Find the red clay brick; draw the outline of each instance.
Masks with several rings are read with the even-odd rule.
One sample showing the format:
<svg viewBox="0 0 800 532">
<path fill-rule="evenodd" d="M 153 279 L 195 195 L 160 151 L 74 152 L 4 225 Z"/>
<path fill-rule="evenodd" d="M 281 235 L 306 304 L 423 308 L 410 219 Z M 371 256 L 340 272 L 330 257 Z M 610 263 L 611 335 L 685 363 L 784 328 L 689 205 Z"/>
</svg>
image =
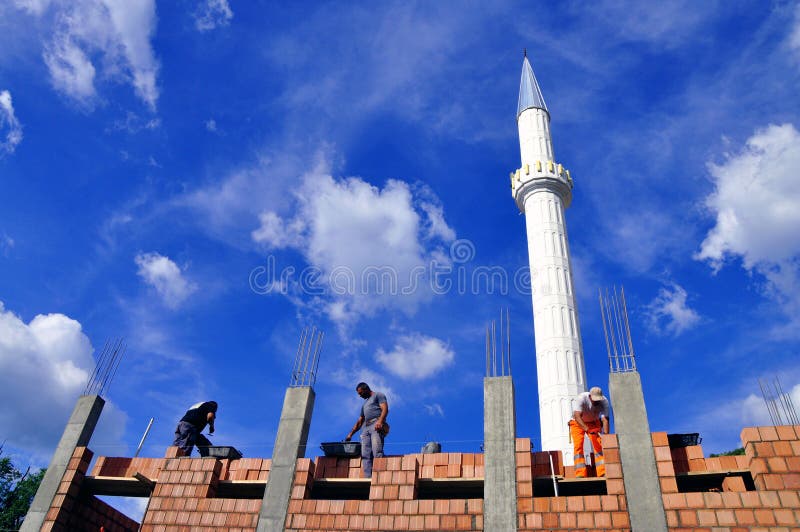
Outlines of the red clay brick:
<svg viewBox="0 0 800 532">
<path fill-rule="evenodd" d="M 788 474 L 784 474 L 782 477 L 783 482 L 786 489 L 795 490 L 800 490 L 800 473 L 792 473 Z"/>
<path fill-rule="evenodd" d="M 578 512 L 577 515 L 577 524 L 576 522 L 578 528 L 587 529 L 594 527 L 594 516 L 592 512 Z"/>
<path fill-rule="evenodd" d="M 624 483 L 622 479 L 606 479 L 607 494 L 620 494 L 624 493 Z"/>
<path fill-rule="evenodd" d="M 762 525 L 775 525 L 776 521 L 773 511 L 774 510 L 758 509 L 754 511 L 755 517 L 757 524 Z"/>
<path fill-rule="evenodd" d="M 774 451 L 772 443 L 765 441 L 753 443 L 753 445 L 755 456 L 762 457 L 769 457 L 774 456 Z"/>
<path fill-rule="evenodd" d="M 790 509 L 775 509 L 774 512 L 775 519 L 778 525 L 796 525 L 797 522 L 794 516 L 794 512 Z"/>
<path fill-rule="evenodd" d="M 736 525 L 737 524 L 732 510 L 723 509 L 716 511 L 717 522 L 718 520 L 719 525 L 726 526 Z"/>
<path fill-rule="evenodd" d="M 577 519 L 574 513 L 562 512 L 558 514 L 559 520 L 559 526 L 562 528 L 575 528 L 577 524 Z"/>
<path fill-rule="evenodd" d="M 601 503 L 603 511 L 615 511 L 619 510 L 619 503 L 617 497 L 614 495 L 600 495 Z"/>
<path fill-rule="evenodd" d="M 659 479 L 662 493 L 666 494 L 669 493 L 678 493 L 677 480 L 673 477 L 664 477 Z"/>
<path fill-rule="evenodd" d="M 754 512 L 752 509 L 735 509 L 734 512 L 736 520 L 739 525 L 752 525 L 756 524 Z"/>
<path fill-rule="evenodd" d="M 595 526 L 599 528 L 611 528 L 612 524 L 611 515 L 609 512 L 596 512 L 594 515 L 595 522 Z"/>
<path fill-rule="evenodd" d="M 713 526 L 717 525 L 716 513 L 714 510 L 702 509 L 697 511 L 698 521 L 699 524 L 705 526 Z"/>
<path fill-rule="evenodd" d="M 780 508 L 780 499 L 776 492 L 763 491 L 758 493 L 760 501 L 762 506 L 769 508 Z"/>
<path fill-rule="evenodd" d="M 541 513 L 528 513 L 525 517 L 525 526 L 529 529 L 541 529 L 543 526 L 543 519 Z"/>
<path fill-rule="evenodd" d="M 797 492 L 791 491 L 782 491 L 778 493 L 778 495 L 781 502 L 781 506 L 787 508 L 796 508 L 800 507 L 800 498 Z"/>
<path fill-rule="evenodd" d="M 697 513 L 693 510 L 679 510 L 679 516 L 680 524 L 684 526 L 689 526 L 693 527 L 698 524 Z"/>
<path fill-rule="evenodd" d="M 762 441 L 774 441 L 779 439 L 778 434 L 774 426 L 762 426 L 757 428 Z"/>
<path fill-rule="evenodd" d="M 666 432 L 654 432 L 651 434 L 654 447 L 655 446 L 668 446 L 669 444 Z"/>
<path fill-rule="evenodd" d="M 677 511 L 673 510 L 668 510 L 665 512 L 667 521 L 668 527 L 674 527 L 678 526 L 679 522 Z"/>
<path fill-rule="evenodd" d="M 629 519 L 627 512 L 612 512 L 611 514 L 612 522 L 612 526 L 618 528 L 626 528 L 630 526 Z"/>
<path fill-rule="evenodd" d="M 618 440 L 616 434 L 605 434 L 601 436 L 601 441 L 604 449 L 618 449 Z"/>
</svg>

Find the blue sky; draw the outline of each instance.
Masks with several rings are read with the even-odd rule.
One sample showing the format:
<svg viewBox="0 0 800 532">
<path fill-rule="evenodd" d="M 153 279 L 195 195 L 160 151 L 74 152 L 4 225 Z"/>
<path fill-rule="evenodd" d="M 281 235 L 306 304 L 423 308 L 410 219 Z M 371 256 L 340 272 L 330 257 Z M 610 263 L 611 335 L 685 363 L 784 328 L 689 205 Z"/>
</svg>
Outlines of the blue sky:
<svg viewBox="0 0 800 532">
<path fill-rule="evenodd" d="M 342 439 L 354 422 L 359 402 L 353 386 L 362 379 L 390 396 L 392 431 L 388 452 L 413 452 L 431 438 L 448 450 L 475 451 L 481 443 L 484 328 L 502 307 L 510 307 L 518 434 L 540 442 L 530 296 L 513 286 L 488 288 L 481 271 L 514 278 L 527 264 L 524 222 L 509 193 L 508 174 L 520 165 L 515 116 L 523 47 L 527 49 L 550 111 L 556 157 L 575 177 L 574 197 L 567 218 L 589 383 L 607 387 L 607 362 L 597 299 L 598 288 L 624 284 L 652 430 L 701 433 L 710 452 L 737 448 L 741 426 L 768 422 L 756 379 L 778 377 L 800 407 L 800 208 L 800 6 L 789 2 L 538 3 L 384 2 L 376 4 L 225 1 L 11 0 L 0 5 L 0 304 L 0 436 L 15 453 L 38 464 L 46 463 L 104 342 L 121 335 L 129 345 L 91 447 L 105 455 L 131 455 L 150 417 L 157 419 L 143 453 L 161 457 L 182 412 L 195 401 L 213 399 L 220 403 L 216 443 L 237 446 L 247 456 L 269 456 L 301 329 L 313 324 L 325 331 L 310 440 L 313 456 L 320 442 Z M 400 283 L 380 289 L 363 272 L 389 269 Z M 434 288 L 432 267 L 443 269 Z"/>
</svg>

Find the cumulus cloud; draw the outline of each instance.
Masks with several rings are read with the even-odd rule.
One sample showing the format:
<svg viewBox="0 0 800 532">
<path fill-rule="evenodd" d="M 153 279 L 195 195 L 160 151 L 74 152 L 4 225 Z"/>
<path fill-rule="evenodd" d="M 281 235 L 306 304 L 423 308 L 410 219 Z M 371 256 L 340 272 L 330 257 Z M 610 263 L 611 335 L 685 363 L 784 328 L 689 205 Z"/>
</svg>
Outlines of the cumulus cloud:
<svg viewBox="0 0 800 532">
<path fill-rule="evenodd" d="M 386 351 L 381 348 L 376 352 L 376 359 L 390 372 L 402 378 L 418 380 L 429 377 L 450 365 L 455 357 L 454 351 L 443 340 L 415 333 L 399 337 L 391 351 Z"/>
<path fill-rule="evenodd" d="M 700 321 L 700 315 L 686 304 L 688 295 L 685 289 L 674 283 L 669 286 L 661 288 L 656 296 L 647 307 L 647 313 L 651 329 L 659 333 L 665 332 L 676 336 L 696 326 Z"/>
<path fill-rule="evenodd" d="M 212 30 L 218 27 L 227 26 L 230 22 L 234 14 L 229 5 L 228 0 L 206 0 L 199 4 L 194 15 L 196 29 L 202 32 Z"/>
<path fill-rule="evenodd" d="M 767 292 L 778 300 L 791 315 L 800 309 L 800 228 L 800 174 L 800 134 L 792 124 L 772 125 L 755 132 L 738 152 L 728 154 L 721 164 L 710 163 L 708 167 L 715 184 L 715 191 L 705 199 L 706 205 L 716 218 L 716 223 L 706 236 L 694 258 L 708 261 L 715 270 L 720 269 L 728 258 L 740 259 L 746 270 L 761 273 L 767 280 Z"/>
<path fill-rule="evenodd" d="M 176 308 L 188 298 L 191 294 L 197 290 L 197 285 L 185 279 L 180 268 L 170 259 L 157 253 L 144 253 L 136 256 L 135 261 L 138 267 L 137 274 L 149 285 L 155 288 L 165 305 L 171 308 Z"/>
<path fill-rule="evenodd" d="M 55 89 L 74 101 L 86 107 L 92 107 L 97 97 L 96 83 L 100 67 L 103 79 L 121 80 L 132 85 L 138 97 L 154 110 L 159 96 L 156 80 L 159 67 L 150 42 L 157 23 L 155 0 L 99 0 L 53 1 L 17 0 L 18 5 L 34 16 L 42 16 L 52 6 L 54 26 L 50 29 L 51 37 L 44 47 L 43 58 L 50 74 L 51 82 Z"/>
<path fill-rule="evenodd" d="M 15 114 L 11 94 L 7 89 L 0 92 L 0 155 L 13 153 L 17 146 L 23 139 L 22 128 Z"/>
<path fill-rule="evenodd" d="M 292 248 L 302 253 L 308 263 L 319 270 L 321 288 L 327 292 L 326 311 L 328 316 L 340 325 L 351 323 L 360 316 L 389 308 L 413 312 L 419 303 L 433 295 L 426 282 L 427 267 L 433 260 L 444 261 L 441 246 L 456 234 L 446 223 L 440 207 L 432 203 L 430 191 L 416 194 L 406 182 L 390 179 L 382 189 L 356 177 L 337 179 L 323 172 L 313 171 L 305 176 L 299 190 L 315 192 L 298 196 L 294 217 L 283 218 L 271 210 L 260 214 L 260 226 L 250 234 L 254 241 L 269 249 Z"/>
<path fill-rule="evenodd" d="M 8 406 L 0 410 L 0 426 L 8 428 L 4 436 L 12 446 L 41 457 L 51 452 L 60 436 L 77 398 L 83 391 L 95 364 L 92 355 L 92 346 L 80 323 L 63 314 L 56 313 L 36 316 L 27 324 L 0 303 L 0 402 Z M 115 431 L 118 437 L 122 431 Z"/>
</svg>

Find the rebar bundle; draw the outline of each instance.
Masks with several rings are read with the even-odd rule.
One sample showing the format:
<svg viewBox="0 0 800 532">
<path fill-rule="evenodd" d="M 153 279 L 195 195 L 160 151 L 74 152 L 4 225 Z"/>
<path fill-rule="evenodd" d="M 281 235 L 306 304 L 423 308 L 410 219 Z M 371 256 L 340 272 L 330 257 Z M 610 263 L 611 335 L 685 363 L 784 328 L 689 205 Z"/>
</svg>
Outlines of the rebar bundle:
<svg viewBox="0 0 800 532">
<path fill-rule="evenodd" d="M 106 389 L 112 382 L 122 359 L 126 351 L 127 347 L 122 338 L 114 340 L 107 340 L 102 351 L 97 359 L 94 370 L 89 377 L 84 391 L 84 395 L 102 395 Z"/>
<path fill-rule="evenodd" d="M 758 380 L 769 415 L 773 425 L 796 425 L 800 424 L 791 396 L 783 391 L 782 386 L 777 376 L 775 376 L 771 390 L 769 382 L 764 383 L 760 378 Z"/>
<path fill-rule="evenodd" d="M 500 354 L 499 359 L 500 367 L 498 373 L 498 357 L 497 348 L 498 342 L 496 326 L 496 321 L 492 320 L 490 324 L 486 329 L 486 377 L 511 376 L 510 331 L 510 319 L 509 310 L 507 307 L 504 312 L 501 308 L 499 322 L 499 336 Z"/>
<path fill-rule="evenodd" d="M 306 386 L 313 387 L 316 381 L 319 360 L 324 334 L 313 326 L 303 329 L 297 351 L 292 371 L 290 382 L 290 387 L 301 387 Z"/>
<path fill-rule="evenodd" d="M 610 371 L 614 373 L 636 371 L 636 364 L 624 291 L 622 286 L 618 294 L 616 287 L 612 287 L 611 292 L 607 288 L 604 295 L 602 288 L 599 292 L 599 299 L 603 325 L 609 361 Z"/>
</svg>

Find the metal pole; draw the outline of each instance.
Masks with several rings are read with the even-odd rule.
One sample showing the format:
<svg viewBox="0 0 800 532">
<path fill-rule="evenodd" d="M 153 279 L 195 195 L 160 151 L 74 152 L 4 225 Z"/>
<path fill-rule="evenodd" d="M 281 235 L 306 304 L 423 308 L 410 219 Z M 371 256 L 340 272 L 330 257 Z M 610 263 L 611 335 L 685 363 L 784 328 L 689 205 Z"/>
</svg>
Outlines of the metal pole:
<svg viewBox="0 0 800 532">
<path fill-rule="evenodd" d="M 147 437 L 150 430 L 155 419 L 151 417 L 149 422 L 140 441 L 136 451 L 134 455 L 134 458 L 138 457 L 139 454 L 142 448 L 146 438 Z"/>
<path fill-rule="evenodd" d="M 552 455 L 549 451 L 548 453 L 549 459 L 552 479 L 555 497 L 559 496 L 557 483 L 552 456 Z"/>
</svg>

